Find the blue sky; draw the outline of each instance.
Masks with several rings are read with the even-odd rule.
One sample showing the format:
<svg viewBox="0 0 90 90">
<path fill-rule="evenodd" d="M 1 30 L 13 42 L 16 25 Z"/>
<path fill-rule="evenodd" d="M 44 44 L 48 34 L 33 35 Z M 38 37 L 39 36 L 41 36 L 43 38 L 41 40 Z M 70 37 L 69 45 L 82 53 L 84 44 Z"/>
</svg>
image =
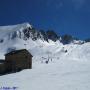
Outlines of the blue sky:
<svg viewBox="0 0 90 90">
<path fill-rule="evenodd" d="M 46 30 L 50 29 L 54 30 L 61 35 L 66 34 L 70 34 L 81 39 L 84 39 L 90 37 L 90 0 L 0 0 L 0 25 L 5 25 L 16 24 L 25 22 L 29 22 L 30 23 L 35 27 L 39 29 L 43 29 Z"/>
</svg>

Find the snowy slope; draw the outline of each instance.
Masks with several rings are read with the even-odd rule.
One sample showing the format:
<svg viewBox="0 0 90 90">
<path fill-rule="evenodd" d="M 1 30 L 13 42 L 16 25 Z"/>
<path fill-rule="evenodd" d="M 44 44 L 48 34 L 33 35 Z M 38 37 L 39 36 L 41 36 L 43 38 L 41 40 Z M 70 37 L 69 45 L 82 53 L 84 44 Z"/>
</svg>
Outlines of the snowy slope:
<svg viewBox="0 0 90 90">
<path fill-rule="evenodd" d="M 0 26 L 0 39 L 6 35 L 6 36 L 11 33 L 15 31 L 22 30 L 28 27 L 32 28 L 32 26 L 28 23 L 21 23 L 23 24 L 14 25 L 4 26 Z"/>
<path fill-rule="evenodd" d="M 31 37 L 26 40 L 24 39 L 25 37 L 23 33 L 23 30 L 29 28 L 33 29 L 32 28 L 32 26 L 30 24 L 26 23 L 22 24 L 12 26 L 8 26 L 0 27 L 0 40 L 4 39 L 3 43 L 1 40 L 0 47 L 0 59 L 4 58 L 4 54 L 8 52 L 9 50 L 14 49 L 21 49 L 25 48 L 30 51 L 30 52 L 33 56 L 33 69 L 31 70 L 27 69 L 17 73 L 1 76 L 0 77 L 0 87 L 14 87 L 14 86 L 18 87 L 17 90 L 90 90 L 90 69 L 90 43 L 78 44 L 73 43 L 65 45 L 64 45 L 58 40 L 55 42 L 49 39 L 48 42 L 42 39 L 43 38 L 38 38 L 37 40 L 33 40 L 32 37 L 31 33 L 30 32 Z M 17 33 L 15 38 L 11 38 L 14 32 L 18 32 Z M 49 61 L 48 65 L 44 62 Z M 20 32 L 21 34 L 21 39 L 20 36 Z"/>
<path fill-rule="evenodd" d="M 11 87 L 17 87 L 17 90 L 90 90 L 90 62 L 84 62 L 86 61 L 80 62 L 80 61 L 64 60 L 58 60 L 58 61 L 54 59 L 56 61 L 48 64 L 38 64 L 40 63 L 36 64 L 34 62 L 33 67 L 33 69 L 32 70 L 26 69 L 28 70 L 24 70 L 18 73 L 2 76 L 0 76 L 0 86 L 5 87 L 5 86 L 13 88 Z"/>
</svg>

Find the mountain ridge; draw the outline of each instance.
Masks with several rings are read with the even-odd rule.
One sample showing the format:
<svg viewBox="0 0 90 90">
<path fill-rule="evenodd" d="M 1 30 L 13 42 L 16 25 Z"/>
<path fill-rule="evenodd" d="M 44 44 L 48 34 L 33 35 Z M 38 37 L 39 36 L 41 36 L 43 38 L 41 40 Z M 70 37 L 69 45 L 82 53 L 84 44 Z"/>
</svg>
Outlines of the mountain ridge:
<svg viewBox="0 0 90 90">
<path fill-rule="evenodd" d="M 46 32 L 42 30 L 38 30 L 36 29 L 31 25 L 27 23 L 23 23 L 25 24 L 20 24 L 12 26 L 11 27 L 10 25 L 8 30 L 7 26 L 2 28 L 4 28 L 4 29 L 0 31 L 0 52 L 1 56 L 0 58 L 4 58 L 4 54 L 5 54 L 13 50 L 24 49 L 24 48 L 28 50 L 33 54 L 34 58 L 36 58 L 40 60 L 41 60 L 43 56 L 44 57 L 46 58 L 48 55 L 49 54 L 51 55 L 49 56 L 56 55 L 57 57 L 57 58 L 61 56 L 61 57 L 63 56 L 64 57 L 65 52 L 66 54 L 70 53 L 68 54 L 74 54 L 70 56 L 72 56 L 75 54 L 68 51 L 72 50 L 73 53 L 75 51 L 74 47 L 78 47 L 78 48 L 82 46 L 83 46 L 86 48 L 87 50 L 87 46 L 85 46 L 84 45 L 84 44 L 87 45 L 87 43 L 85 43 L 85 41 L 74 39 L 72 36 L 68 35 L 64 35 L 64 37 L 62 37 L 58 36 L 55 32 L 51 30 L 47 31 Z M 81 54 L 82 50 L 80 49 L 81 50 L 77 56 L 78 59 L 79 54 L 81 58 Z M 78 52 L 77 50 L 79 49 L 77 49 L 76 52 Z M 38 55 L 40 54 L 41 56 Z M 70 57 L 69 55 L 68 57 Z M 83 47 L 82 48 L 83 50 Z"/>
<path fill-rule="evenodd" d="M 12 36 L 11 38 L 14 38 L 16 36 L 20 38 L 22 37 L 24 39 L 28 39 L 30 37 L 34 40 L 38 39 L 37 38 L 48 41 L 48 39 L 49 39 L 55 42 L 55 41 L 60 40 L 60 42 L 62 42 L 64 44 L 68 44 L 72 42 L 74 41 L 72 40 L 78 40 L 72 36 L 67 34 L 62 36 L 58 35 L 57 34 L 54 30 L 48 30 L 46 31 L 42 30 L 38 30 L 31 25 L 27 22 L 28 23 L 24 23 L 15 25 L 1 26 L 0 27 L 0 33 L 10 33 L 8 34 L 12 33 L 11 37 Z M 1 38 L 2 36 L 3 38 L 3 34 L 0 34 L 0 40 Z"/>
</svg>

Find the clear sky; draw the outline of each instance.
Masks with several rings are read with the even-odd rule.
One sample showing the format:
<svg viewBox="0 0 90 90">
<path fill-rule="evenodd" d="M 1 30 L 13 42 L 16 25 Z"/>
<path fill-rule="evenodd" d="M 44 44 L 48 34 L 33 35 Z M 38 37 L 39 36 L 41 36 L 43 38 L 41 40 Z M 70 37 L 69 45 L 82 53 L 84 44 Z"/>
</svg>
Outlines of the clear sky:
<svg viewBox="0 0 90 90">
<path fill-rule="evenodd" d="M 0 0 L 0 25 L 5 25 L 16 24 L 20 23 L 27 22 L 31 23 L 34 27 L 46 30 L 48 29 L 52 29 L 54 30 L 61 35 L 66 34 L 70 34 L 80 38 L 80 39 L 84 39 L 90 37 L 90 0 Z"/>
</svg>

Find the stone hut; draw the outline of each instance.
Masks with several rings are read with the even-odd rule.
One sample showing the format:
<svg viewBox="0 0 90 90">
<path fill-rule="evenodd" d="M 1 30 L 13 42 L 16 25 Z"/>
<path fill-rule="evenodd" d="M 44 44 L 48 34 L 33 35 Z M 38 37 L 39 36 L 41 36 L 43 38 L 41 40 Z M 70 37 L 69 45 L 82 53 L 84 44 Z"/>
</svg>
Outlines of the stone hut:
<svg viewBox="0 0 90 90">
<path fill-rule="evenodd" d="M 12 73 L 10 72 L 16 72 L 20 71 L 24 69 L 31 69 L 32 67 L 32 58 L 33 56 L 25 49 L 21 49 L 23 50 L 16 50 L 9 53 L 5 54 L 5 64 L 4 62 L 5 66 L 6 70 L 5 69 L 6 73 L 10 73 L 8 72 Z"/>
</svg>

